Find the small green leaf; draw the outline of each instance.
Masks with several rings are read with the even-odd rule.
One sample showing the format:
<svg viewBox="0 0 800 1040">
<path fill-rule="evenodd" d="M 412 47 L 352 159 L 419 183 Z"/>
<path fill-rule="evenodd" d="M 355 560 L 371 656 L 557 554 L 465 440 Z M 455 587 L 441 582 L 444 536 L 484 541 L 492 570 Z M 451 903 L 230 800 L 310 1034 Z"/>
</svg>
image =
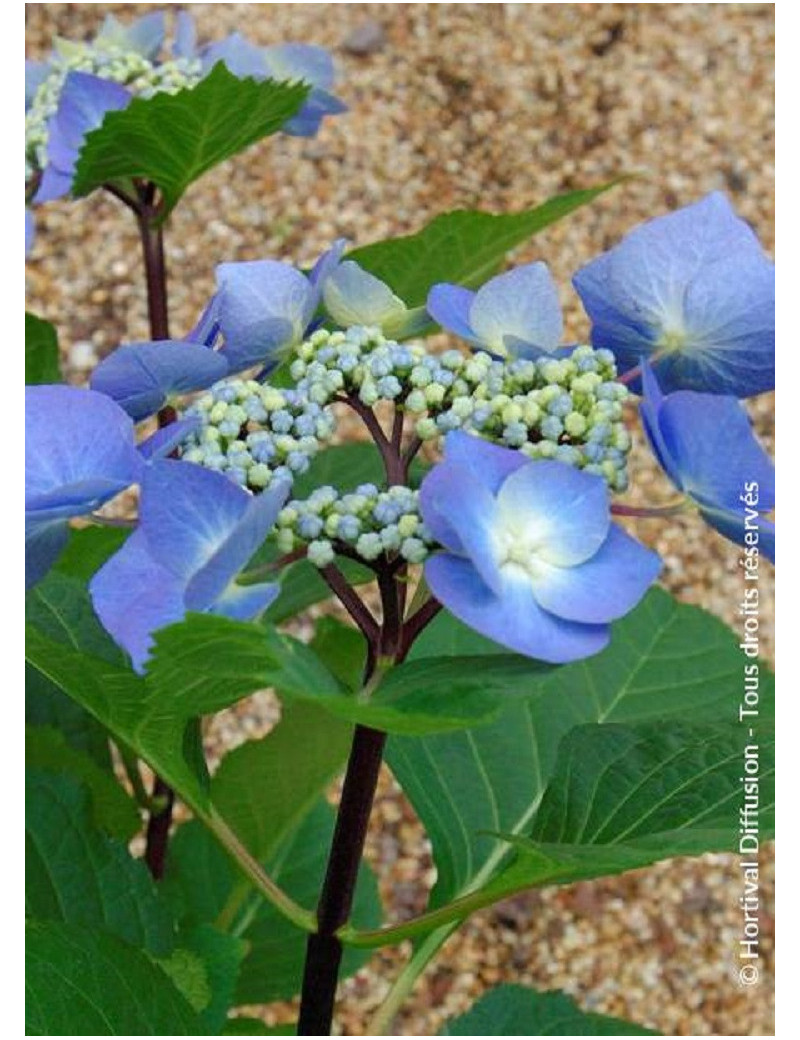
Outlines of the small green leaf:
<svg viewBox="0 0 800 1040">
<path fill-rule="evenodd" d="M 318 568 L 307 560 L 303 559 L 288 566 L 280 574 L 281 593 L 266 613 L 263 619 L 272 624 L 277 624 L 295 616 L 314 604 L 331 598 L 332 592 L 320 575 Z M 351 585 L 360 585 L 374 581 L 375 577 L 373 572 L 354 561 L 338 556 L 336 564 Z"/>
<path fill-rule="evenodd" d="M 198 1017 L 161 968 L 144 953 L 110 934 L 56 922 L 32 922 L 26 926 L 26 1035 L 47 1036 L 148 1036 L 209 1035 Z"/>
<path fill-rule="evenodd" d="M 55 327 L 48 322 L 26 311 L 25 318 L 25 384 L 49 384 L 61 382 L 57 336 Z"/>
<path fill-rule="evenodd" d="M 333 674 L 353 693 L 362 686 L 366 657 L 366 642 L 362 634 L 355 628 L 328 615 L 319 619 L 316 623 L 311 647 Z"/>
<path fill-rule="evenodd" d="M 70 745 L 60 731 L 48 726 L 28 726 L 26 727 L 25 760 L 28 767 L 59 773 L 63 772 L 84 784 L 91 795 L 92 818 L 95 826 L 124 842 L 129 841 L 140 828 L 141 822 L 136 805 L 109 770 L 101 767 L 89 754 Z"/>
<path fill-rule="evenodd" d="M 91 526 L 86 528 L 71 530 L 69 540 L 65 549 L 59 558 L 55 566 L 56 571 L 87 582 L 114 552 L 119 550 L 131 533 L 127 528 Z"/>
<path fill-rule="evenodd" d="M 495 1036 L 546 1036 L 550 1035 L 583 1036 L 662 1035 L 621 1019 L 582 1010 L 571 997 L 559 992 L 537 992 L 522 986 L 510 984 L 497 987 L 480 998 L 467 1013 L 450 1020 L 444 1026 L 438 1035 Z"/>
<path fill-rule="evenodd" d="M 239 970 L 247 949 L 247 942 L 233 935 L 222 932 L 210 925 L 205 924 L 180 932 L 180 946 L 194 953 L 200 960 L 204 968 L 209 997 L 199 1008 L 200 1017 L 209 1035 L 218 1035 L 227 1020 L 227 1013 L 234 1001 Z"/>
<path fill-rule="evenodd" d="M 174 946 L 175 928 L 169 909 L 159 898 L 147 869 L 141 861 L 132 859 L 125 846 L 93 828 L 90 820 L 88 791 L 67 776 L 28 769 L 26 776 L 26 901 L 28 915 L 39 920 L 53 920 L 92 928 L 111 933 L 157 956 L 167 956 Z"/>
<path fill-rule="evenodd" d="M 173 94 L 159 93 L 149 98 L 134 98 L 124 110 L 108 113 L 100 127 L 88 134 L 78 160 L 73 187 L 74 196 L 85 195 L 106 183 L 140 178 L 155 183 L 163 194 L 162 218 L 169 214 L 190 184 L 212 167 L 242 151 L 253 143 L 278 131 L 299 110 L 311 89 L 305 84 L 237 78 L 220 61 L 199 84 Z"/>
<path fill-rule="evenodd" d="M 418 233 L 368 245 L 352 251 L 347 256 L 384 281 L 411 308 L 425 306 L 430 287 L 444 281 L 475 289 L 498 271 L 506 254 L 538 232 L 596 198 L 620 181 L 616 180 L 595 188 L 571 192 L 551 199 L 541 205 L 516 213 L 495 215 L 473 210 L 460 210 L 437 216 Z"/>
</svg>

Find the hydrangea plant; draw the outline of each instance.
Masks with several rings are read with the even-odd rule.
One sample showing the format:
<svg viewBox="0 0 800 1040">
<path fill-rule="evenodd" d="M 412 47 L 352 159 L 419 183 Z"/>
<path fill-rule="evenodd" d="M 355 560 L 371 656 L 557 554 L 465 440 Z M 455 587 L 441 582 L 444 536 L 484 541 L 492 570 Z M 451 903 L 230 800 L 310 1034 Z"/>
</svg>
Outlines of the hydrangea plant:
<svg viewBox="0 0 800 1040">
<path fill-rule="evenodd" d="M 199 47 L 185 15 L 163 62 L 164 20 L 153 14 L 126 28 L 111 18 L 90 44 L 59 43 L 50 62 L 32 67 L 26 156 L 36 200 L 104 185 L 132 208 L 141 226 L 153 341 L 122 344 L 96 367 L 87 389 L 60 384 L 54 331 L 34 316 L 27 318 L 26 551 L 28 582 L 31 1035 L 218 1035 L 266 1031 L 235 1009 L 300 996 L 298 1035 L 329 1035 L 339 974 L 355 970 L 370 950 L 412 939 L 416 949 L 372 1021 L 374 1035 L 387 1031 L 405 993 L 452 932 L 475 910 L 530 888 L 613 874 L 673 856 L 736 848 L 747 754 L 758 749 L 761 837 L 770 835 L 770 674 L 747 653 L 752 683 L 743 693 L 740 640 L 703 611 L 680 604 L 654 585 L 666 563 L 619 525 L 624 516 L 687 517 L 740 552 L 749 603 L 763 557 L 774 560 L 774 471 L 739 399 L 774 387 L 773 268 L 750 230 L 719 193 L 649 221 L 574 276 L 590 322 L 587 343 L 564 343 L 557 288 L 543 260 L 502 271 L 506 251 L 611 186 L 572 193 L 518 214 L 445 213 L 415 235 L 352 250 L 339 240 L 306 272 L 279 258 L 219 264 L 215 291 L 194 329 L 171 339 L 162 241 L 164 218 L 201 170 L 268 132 L 314 133 L 323 115 L 339 111 L 328 56 L 309 45 L 258 48 L 238 36 Z M 427 830 L 438 877 L 426 912 L 409 920 L 384 922 L 374 878 L 362 860 L 372 801 L 384 757 Z M 580 1010 L 567 996 L 502 986 L 444 1032 L 490 1031 L 495 1009 L 527 1033 L 650 1034 L 650 1029 Z M 203 720 L 263 687 L 274 688 L 283 712 L 273 731 L 230 752 L 210 778 L 203 750 Z M 632 429 L 638 412 L 646 440 L 681 499 L 665 504 L 630 505 Z M 200 131 L 209 111 L 237 101 L 259 110 L 250 132 L 210 144 Z M 309 639 L 289 620 L 333 596 L 349 621 L 317 612 Z M 336 820 L 323 791 L 344 772 Z M 362 436 L 344 444 L 342 415 L 358 418 Z M 162 141 L 173 136 L 183 168 L 165 160 Z M 126 846 L 144 828 L 144 864 Z M 443 328 L 454 336 L 446 350 L 427 337 Z M 176 798 L 189 810 L 173 820 Z"/>
</svg>

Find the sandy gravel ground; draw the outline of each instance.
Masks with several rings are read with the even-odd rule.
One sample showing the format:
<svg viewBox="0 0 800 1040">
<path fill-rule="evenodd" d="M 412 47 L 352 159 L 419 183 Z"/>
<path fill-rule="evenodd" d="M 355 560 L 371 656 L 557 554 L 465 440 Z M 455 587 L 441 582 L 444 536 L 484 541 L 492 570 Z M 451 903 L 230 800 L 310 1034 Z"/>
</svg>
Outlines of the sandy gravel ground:
<svg viewBox="0 0 800 1040">
<path fill-rule="evenodd" d="M 643 174 L 518 250 L 515 260 L 547 259 L 560 281 L 572 336 L 585 337 L 588 328 L 568 279 L 573 271 L 641 220 L 722 188 L 771 249 L 773 238 L 773 4 L 425 4 L 193 4 L 203 39 L 238 29 L 261 44 L 303 39 L 333 50 L 349 114 L 328 122 L 317 140 L 273 138 L 213 172 L 192 188 L 171 222 L 168 244 L 173 330 L 186 332 L 212 289 L 214 264 L 224 260 L 279 257 L 309 262 L 339 234 L 361 243 L 416 229 L 438 212 L 463 205 L 501 211 L 528 206 L 553 194 L 633 170 Z M 428 1035 L 490 986 L 509 981 L 570 991 L 584 1006 L 636 1020 L 669 1035 L 772 1035 L 771 942 L 773 927 L 771 870 L 765 862 L 762 982 L 748 991 L 738 987 L 734 974 L 739 922 L 736 860 L 717 855 L 663 864 L 619 878 L 525 896 L 473 917 L 418 982 L 394 1030 L 400 1035 Z M 112 200 L 98 195 L 79 204 L 53 204 L 38 213 L 38 241 L 28 271 L 28 307 L 58 324 L 69 376 L 78 383 L 97 359 L 123 339 L 146 338 L 146 312 L 133 224 Z M 685 601 L 701 604 L 735 625 L 740 579 L 735 548 L 693 520 L 633 528 L 665 558 L 665 584 Z M 423 832 L 387 773 L 382 783 L 368 855 L 380 871 L 386 905 L 405 913 L 421 906 L 432 875 Z M 28 56 L 44 53 L 54 33 L 74 38 L 93 32 L 108 6 L 126 18 L 147 5 L 28 4 Z M 408 954 L 406 950 L 383 952 L 342 988 L 338 1023 L 344 1033 L 358 1035 Z M 260 731 L 272 716 L 269 698 L 260 698 L 219 721 L 214 738 L 228 744 Z M 656 501 L 670 492 L 639 445 L 632 463 L 633 501 Z M 771 448 L 774 401 L 768 395 L 751 405 L 756 431 Z M 773 654 L 770 595 L 762 616 L 764 653 Z"/>
</svg>

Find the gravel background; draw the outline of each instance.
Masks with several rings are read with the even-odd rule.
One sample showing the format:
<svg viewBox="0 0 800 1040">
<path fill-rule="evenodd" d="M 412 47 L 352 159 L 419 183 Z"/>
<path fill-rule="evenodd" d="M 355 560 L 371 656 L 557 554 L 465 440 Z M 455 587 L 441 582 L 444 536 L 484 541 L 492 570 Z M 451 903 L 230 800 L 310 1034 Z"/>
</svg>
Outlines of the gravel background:
<svg viewBox="0 0 800 1040">
<path fill-rule="evenodd" d="M 238 29 L 258 43 L 305 40 L 333 50 L 349 114 L 327 122 L 316 140 L 273 137 L 193 185 L 171 222 L 168 243 L 173 330 L 186 332 L 212 289 L 216 262 L 276 256 L 307 263 L 340 234 L 360 243 L 413 230 L 440 211 L 465 205 L 499 211 L 529 206 L 555 193 L 635 170 L 642 175 L 520 248 L 515 260 L 547 259 L 559 280 L 572 336 L 585 337 L 588 328 L 569 284 L 569 274 L 639 221 L 722 188 L 771 249 L 774 217 L 773 4 L 192 4 L 204 40 Z M 566 989 L 587 1007 L 637 1020 L 668 1035 L 773 1035 L 771 985 L 772 889 L 770 864 L 764 863 L 762 981 L 747 991 L 735 979 L 739 919 L 736 859 L 720 855 L 666 863 L 624 877 L 533 894 L 477 915 L 453 938 L 416 987 L 396 1026 L 397 1035 L 428 1035 L 488 987 L 507 980 Z M 55 203 L 37 213 L 38 238 L 28 269 L 28 308 L 57 323 L 70 379 L 81 381 L 96 360 L 122 339 L 147 338 L 136 229 L 114 201 L 98 195 L 79 204 Z M 665 584 L 685 601 L 702 604 L 734 625 L 740 584 L 736 550 L 697 521 L 631 527 L 665 558 Z M 420 886 L 431 882 L 423 832 L 387 774 L 382 781 L 369 853 L 380 870 L 387 906 L 405 911 L 421 905 Z M 150 5 L 27 4 L 29 57 L 44 54 L 54 33 L 76 38 L 95 31 L 108 8 L 127 18 Z M 345 1034 L 359 1034 L 407 955 L 403 950 L 381 954 L 343 988 L 338 1023 Z M 257 732 L 272 716 L 266 697 L 219 722 L 215 739 L 230 743 Z M 633 458 L 633 501 L 656 501 L 670 491 L 639 446 Z M 771 449 L 774 401 L 768 394 L 750 406 L 757 431 Z M 773 655 L 771 575 L 764 575 L 763 649 Z"/>
</svg>

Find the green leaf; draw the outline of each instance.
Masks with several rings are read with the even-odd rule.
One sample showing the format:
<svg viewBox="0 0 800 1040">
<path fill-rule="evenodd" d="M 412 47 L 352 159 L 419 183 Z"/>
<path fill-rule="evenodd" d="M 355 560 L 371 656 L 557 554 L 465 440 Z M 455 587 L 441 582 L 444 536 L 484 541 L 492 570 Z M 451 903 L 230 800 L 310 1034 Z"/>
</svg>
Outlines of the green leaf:
<svg viewBox="0 0 800 1040">
<path fill-rule="evenodd" d="M 87 592 L 82 582 L 74 577 L 52 571 L 26 595 L 26 620 L 42 634 L 56 642 L 78 648 L 88 654 L 115 664 L 124 664 L 126 657 L 105 631 L 95 614 Z"/>
<path fill-rule="evenodd" d="M 25 318 L 25 381 L 27 385 L 57 383 L 61 381 L 57 335 L 55 327 L 50 323 L 26 311 Z"/>
<path fill-rule="evenodd" d="M 283 1024 L 271 1027 L 266 1025 L 259 1019 L 244 1017 L 237 1017 L 228 1020 L 222 1032 L 223 1035 L 296 1035 L 296 1026 L 292 1024 Z"/>
<path fill-rule="evenodd" d="M 129 529 L 116 527 L 91 526 L 86 528 L 71 530 L 68 543 L 55 566 L 56 571 L 79 579 L 84 582 L 88 581 L 113 553 L 119 550 L 131 533 Z"/>
<path fill-rule="evenodd" d="M 159 899 L 147 869 L 141 861 L 132 859 L 125 846 L 93 828 L 90 818 L 88 792 L 70 777 L 28 769 L 26 776 L 26 903 L 29 916 L 41 920 L 52 920 L 103 930 L 159 956 L 168 955 L 174 944 L 175 926 L 168 908 Z"/>
<path fill-rule="evenodd" d="M 372 441 L 359 441 L 328 447 L 313 458 L 307 471 L 295 479 L 291 497 L 298 499 L 307 498 L 315 488 L 325 485 L 332 485 L 344 491 L 353 490 L 360 484 L 371 483 L 380 487 L 386 484 L 385 468 L 378 449 Z M 427 469 L 426 464 L 416 458 L 411 466 L 409 476 L 411 485 L 417 487 Z"/>
<path fill-rule="evenodd" d="M 197 1015 L 161 969 L 143 953 L 110 934 L 56 922 L 32 922 L 26 928 L 26 1035 L 170 1036 L 189 1035 L 208 1035 Z"/>
<path fill-rule="evenodd" d="M 63 772 L 84 784 L 91 795 L 92 818 L 95 826 L 124 842 L 129 841 L 140 828 L 141 822 L 136 804 L 119 783 L 111 772 L 101 767 L 89 754 L 70 745 L 60 731 L 48 726 L 28 726 L 26 728 L 25 760 L 27 766 L 56 773 Z"/>
<path fill-rule="evenodd" d="M 411 734 L 438 732 L 483 724 L 504 708 L 507 700 L 540 688 L 547 668 L 517 655 L 506 654 L 484 661 L 475 657 L 463 662 L 453 659 L 420 665 L 409 662 L 391 670 L 368 701 L 348 692 L 309 646 L 269 628 L 209 615 L 192 615 L 181 624 L 164 629 L 156 636 L 156 646 L 148 671 L 148 686 L 166 697 L 190 683 L 193 692 L 214 701 L 225 695 L 235 700 L 265 686 L 273 686 L 284 698 L 312 702 L 336 717 L 391 732 Z"/>
<path fill-rule="evenodd" d="M 552 198 L 543 204 L 517 213 L 496 215 L 472 210 L 460 210 L 438 216 L 416 234 L 383 241 L 353 250 L 347 256 L 384 281 L 411 308 L 424 306 L 431 286 L 439 282 L 451 282 L 475 289 L 498 271 L 506 254 L 533 235 L 582 206 L 589 203 L 620 181 L 614 181 L 592 189 L 576 191 Z"/>
<path fill-rule="evenodd" d="M 111 762 L 107 733 L 104 727 L 88 712 L 68 696 L 56 685 L 30 665 L 26 663 L 25 674 L 25 723 L 37 726 L 48 726 L 58 730 L 70 746 L 89 755 L 101 768 L 111 771 Z"/>
<path fill-rule="evenodd" d="M 679 604 L 663 590 L 654 589 L 632 613 L 614 625 L 611 645 L 598 656 L 552 670 L 544 679 L 542 692 L 522 703 L 515 702 L 496 720 L 477 729 L 412 739 L 391 737 L 387 750 L 388 762 L 421 819 L 432 842 L 438 877 L 431 904 L 439 905 L 487 883 L 507 859 L 508 846 L 491 833 L 528 834 L 554 765 L 559 741 L 575 726 L 588 723 L 637 722 L 656 720 L 737 721 L 743 662 L 737 638 L 719 621 L 698 608 Z M 437 657 L 458 653 L 486 653 L 485 640 L 441 615 L 414 646 L 413 658 Z M 765 718 L 771 713 L 772 681 L 765 667 L 762 671 L 762 706 Z"/>
<path fill-rule="evenodd" d="M 320 796 L 347 759 L 351 738 L 351 725 L 332 718 L 311 703 L 295 703 L 284 706 L 281 721 L 266 737 L 240 746 L 225 757 L 211 782 L 211 800 L 276 882 L 305 906 L 316 904 L 332 835 L 333 812 Z M 291 997 L 298 991 L 307 936 L 270 907 L 240 879 L 226 855 L 195 822 L 179 829 L 170 846 L 164 884 L 178 915 L 188 925 L 221 917 L 248 943 L 248 953 L 243 964 L 238 985 L 238 1002 L 260 1002 Z M 364 869 L 356 901 L 356 912 L 363 922 L 377 923 L 381 915 L 373 874 Z M 354 971 L 363 961 L 363 955 L 346 955 L 345 970 Z"/>
<path fill-rule="evenodd" d="M 299 992 L 307 936 L 255 894 L 245 892 L 242 900 L 234 900 L 233 928 L 250 946 L 241 969 L 236 999 L 238 1003 L 261 1003 L 290 998 Z M 171 901 L 182 913 L 186 922 L 215 918 L 227 908 L 239 885 L 239 879 L 232 865 L 222 850 L 199 824 L 192 821 L 179 829 L 171 843 L 165 880 Z M 305 905 L 313 906 L 318 899 L 334 825 L 334 812 L 321 797 L 263 861 L 264 867 L 277 883 L 294 898 Z M 362 864 L 352 918 L 363 927 L 375 927 L 380 920 L 380 905 L 375 878 L 370 869 Z M 346 948 L 342 974 L 351 974 L 364 963 L 369 951 Z"/>
<path fill-rule="evenodd" d="M 210 997 L 199 1009 L 200 1017 L 209 1035 L 218 1035 L 226 1022 L 229 1008 L 233 1005 L 240 966 L 247 949 L 247 943 L 240 938 L 220 931 L 210 925 L 202 925 L 181 933 L 180 940 L 181 946 L 195 953 L 204 966 Z"/>
<path fill-rule="evenodd" d="M 28 661 L 38 672 L 89 711 L 118 739 L 139 755 L 197 811 L 208 810 L 207 778 L 201 768 L 192 739 L 198 717 L 222 709 L 257 687 L 227 689 L 221 684 L 197 684 L 196 674 L 174 672 L 175 685 L 153 685 L 127 667 L 94 654 L 106 651 L 106 642 L 99 641 L 95 626 L 105 641 L 105 635 L 94 618 L 85 588 L 73 579 L 72 597 L 63 601 L 50 597 L 45 608 L 33 612 L 34 622 L 26 627 L 26 652 Z M 114 656 L 121 656 L 112 643 Z"/>
<path fill-rule="evenodd" d="M 258 900 L 252 921 L 242 935 L 252 946 L 241 970 L 237 992 L 237 1001 L 242 1004 L 263 1003 L 294 997 L 300 990 L 307 937 L 262 900 Z M 334 811 L 321 798 L 295 832 L 286 839 L 267 863 L 267 869 L 280 885 L 303 905 L 315 905 L 321 888 L 334 827 Z M 357 927 L 368 928 L 377 926 L 381 919 L 381 909 L 375 876 L 362 862 L 351 918 Z M 345 948 L 340 976 L 346 977 L 358 970 L 369 957 L 370 951 Z"/>
<path fill-rule="evenodd" d="M 211 789 L 212 801 L 252 854 L 260 860 L 267 858 L 286 835 L 309 811 L 329 782 L 333 780 L 346 761 L 352 738 L 352 728 L 348 723 L 331 718 L 313 704 L 299 702 L 285 705 L 280 723 L 263 739 L 245 743 L 226 755 L 214 776 Z"/>
<path fill-rule="evenodd" d="M 280 574 L 281 593 L 264 616 L 264 620 L 272 624 L 276 624 L 293 617 L 315 604 L 328 599 L 332 596 L 331 590 L 321 577 L 317 567 L 305 559 L 289 565 Z M 375 580 L 374 573 L 356 562 L 342 557 L 337 557 L 336 564 L 351 585 L 361 585 Z"/>
<path fill-rule="evenodd" d="M 240 152 L 255 142 L 276 132 L 298 111 L 311 89 L 303 84 L 237 78 L 220 61 L 198 85 L 172 94 L 160 93 L 148 98 L 134 98 L 124 110 L 108 113 L 99 129 L 88 134 L 77 164 L 72 194 L 82 196 L 106 183 L 140 178 L 156 183 L 163 196 L 163 217 L 171 211 L 189 185 L 214 166 Z"/>
<path fill-rule="evenodd" d="M 314 635 L 310 645 L 326 666 L 349 690 L 355 692 L 361 687 L 366 663 L 366 642 L 362 634 L 355 628 L 342 622 L 334 617 L 327 615 L 318 619 L 315 626 Z"/>
<path fill-rule="evenodd" d="M 636 726 L 609 725 L 576 727 L 562 740 L 552 775 L 528 837 L 513 837 L 518 856 L 487 888 L 497 895 L 530 886 L 604 876 L 647 865 L 672 856 L 737 850 L 739 837 L 739 810 L 744 800 L 741 780 L 747 734 L 739 725 L 690 724 L 673 720 Z M 759 830 L 763 841 L 774 834 L 774 764 L 773 741 L 764 739 L 759 742 L 760 776 Z"/>
<path fill-rule="evenodd" d="M 444 1026 L 438 1035 L 497 1036 L 544 1036 L 551 1035 L 582 1036 L 661 1035 L 655 1032 L 624 1020 L 582 1010 L 571 997 L 559 992 L 537 992 L 522 986 L 509 984 L 497 987 L 480 998 L 467 1013 L 450 1020 Z"/>
</svg>

